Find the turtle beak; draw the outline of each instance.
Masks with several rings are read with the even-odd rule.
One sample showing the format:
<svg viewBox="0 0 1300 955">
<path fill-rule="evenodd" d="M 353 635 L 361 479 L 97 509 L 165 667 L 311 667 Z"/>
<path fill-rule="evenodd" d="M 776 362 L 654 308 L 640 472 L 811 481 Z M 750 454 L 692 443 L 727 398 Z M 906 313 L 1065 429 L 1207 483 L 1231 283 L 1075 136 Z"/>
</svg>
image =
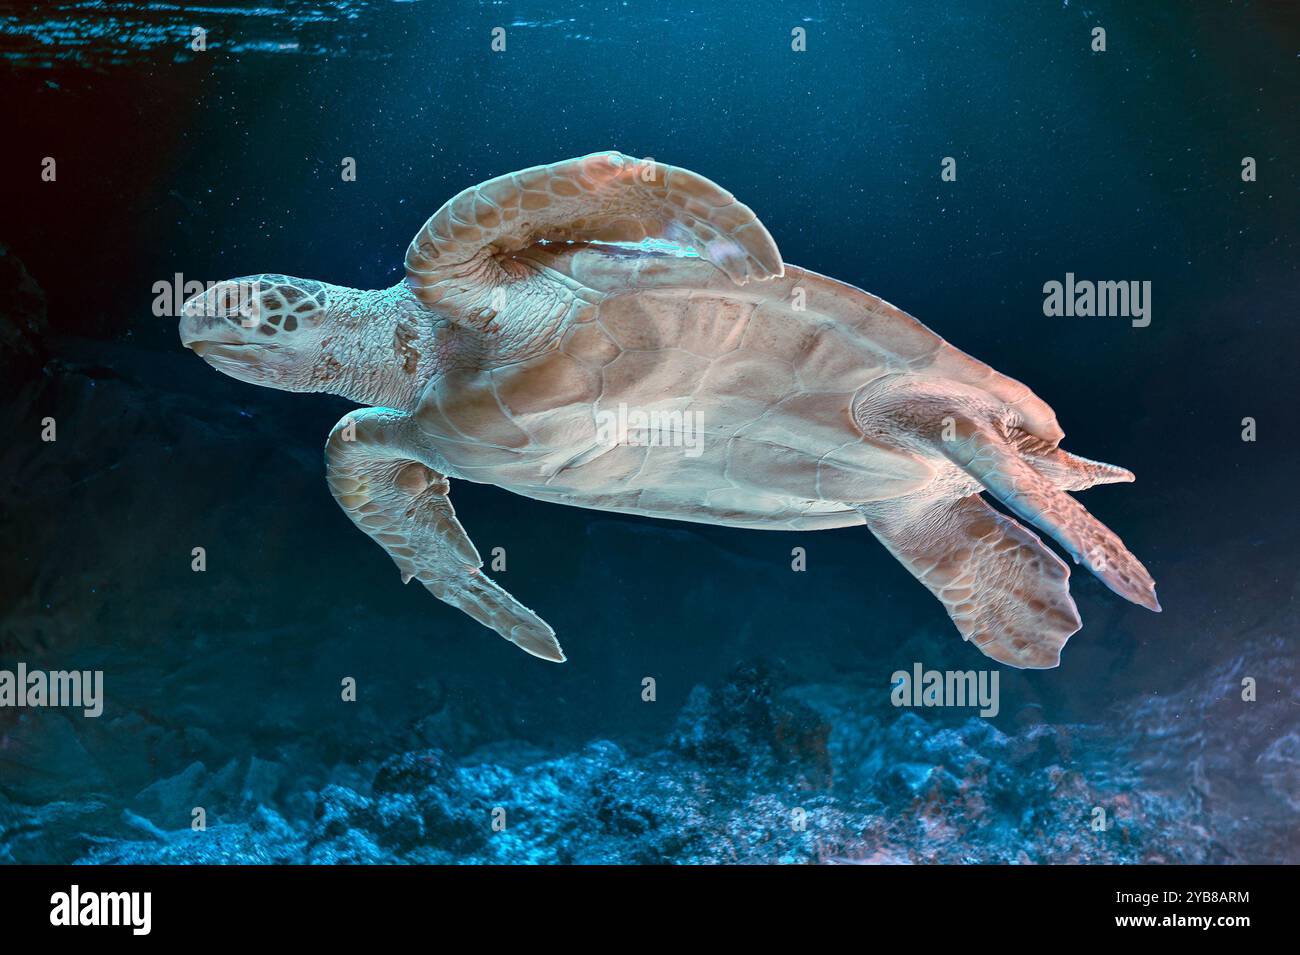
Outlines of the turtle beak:
<svg viewBox="0 0 1300 955">
<path fill-rule="evenodd" d="M 260 323 L 260 288 L 257 280 L 226 280 L 184 301 L 180 313 L 179 332 L 182 344 L 202 354 L 202 343 L 237 345 L 259 341 L 256 337 Z"/>
<path fill-rule="evenodd" d="M 188 338 L 182 333 L 182 342 L 209 365 L 226 375 L 247 383 L 276 388 L 288 388 L 287 382 L 292 379 L 295 366 L 293 353 L 273 343 L 221 340 L 214 340 L 210 337 Z"/>
<path fill-rule="evenodd" d="M 256 326 L 246 328 L 239 322 L 204 309 L 201 296 L 186 302 L 179 324 L 180 342 L 223 374 L 254 384 L 276 386 L 284 375 L 292 356 L 277 353 L 282 350 L 265 336 L 253 337 L 259 332 Z"/>
<path fill-rule="evenodd" d="M 190 299 L 183 310 L 179 325 L 179 333 L 182 345 L 195 351 L 199 354 L 203 354 L 203 346 L 223 344 L 230 345 L 246 344 L 249 340 L 245 330 L 234 322 L 204 310 L 201 299 Z"/>
</svg>

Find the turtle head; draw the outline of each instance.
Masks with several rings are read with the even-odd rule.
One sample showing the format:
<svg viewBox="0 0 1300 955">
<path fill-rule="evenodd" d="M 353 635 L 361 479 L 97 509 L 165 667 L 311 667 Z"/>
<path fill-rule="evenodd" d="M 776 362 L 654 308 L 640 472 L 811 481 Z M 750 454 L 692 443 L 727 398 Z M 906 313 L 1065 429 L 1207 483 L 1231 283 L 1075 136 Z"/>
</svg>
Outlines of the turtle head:
<svg viewBox="0 0 1300 955">
<path fill-rule="evenodd" d="M 331 293 L 345 290 L 316 281 L 299 279 L 277 274 L 265 274 L 222 281 L 187 300 L 182 308 L 179 331 L 182 343 L 220 371 L 242 381 L 289 391 L 316 391 L 313 380 L 325 338 Z"/>
<path fill-rule="evenodd" d="M 434 316 L 404 283 L 384 290 L 365 291 L 273 273 L 226 280 L 187 300 L 182 307 L 179 332 L 182 343 L 220 371 L 242 381 L 293 392 L 327 392 L 367 405 L 412 406 L 437 367 L 438 350 L 432 336 L 447 323 Z"/>
</svg>

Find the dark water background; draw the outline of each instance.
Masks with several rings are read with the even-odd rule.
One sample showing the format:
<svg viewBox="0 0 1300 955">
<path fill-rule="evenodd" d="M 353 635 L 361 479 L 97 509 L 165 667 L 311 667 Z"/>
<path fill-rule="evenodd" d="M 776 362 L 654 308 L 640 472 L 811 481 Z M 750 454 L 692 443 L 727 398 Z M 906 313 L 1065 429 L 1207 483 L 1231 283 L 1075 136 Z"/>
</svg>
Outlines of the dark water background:
<svg viewBox="0 0 1300 955">
<path fill-rule="evenodd" d="M 207 772 L 254 757 L 277 767 L 258 797 L 291 817 L 325 780 L 361 780 L 383 758 L 428 740 L 455 754 L 513 739 L 552 753 L 604 737 L 635 753 L 658 747 L 696 684 L 719 685 L 738 663 L 767 658 L 785 684 L 847 687 L 879 714 L 894 669 L 983 667 L 931 596 L 862 529 L 793 536 L 678 524 L 557 507 L 458 481 L 453 500 L 479 550 L 507 548 L 506 587 L 555 626 L 570 662 L 545 666 L 398 578 L 388 558 L 339 513 L 325 486 L 319 448 L 347 402 L 257 389 L 218 375 L 178 346 L 174 321 L 152 316 L 153 284 L 178 272 L 202 282 L 269 270 L 371 289 L 399 281 L 404 247 L 429 213 L 460 189 L 503 172 L 608 148 L 687 167 L 718 181 L 758 212 L 788 261 L 860 286 L 904 308 L 959 347 L 1028 384 L 1055 408 L 1072 451 L 1132 468 L 1138 483 L 1090 490 L 1081 498 L 1153 571 L 1165 611 L 1158 616 L 1124 603 L 1084 572 L 1071 579 L 1084 624 L 1054 672 L 1002 672 L 1001 727 L 1106 723 L 1148 712 L 1128 733 L 1196 739 L 1203 761 L 1228 760 L 1228 737 L 1300 800 L 1296 686 L 1297 264 L 1297 14 L 1293 3 L 881 3 L 577 3 L 383 3 L 239 5 L 185 11 L 159 4 L 0 5 L 4 130 L 1 241 L 44 293 L 46 322 L 27 360 L 7 367 L 0 600 L 0 665 L 104 668 L 110 701 L 100 725 L 0 713 L 0 791 L 23 807 L 96 797 L 51 857 L 85 852 L 84 832 L 130 805 L 164 830 L 188 827 L 188 809 L 144 813 L 138 792 L 201 761 Z M 1084 278 L 1152 282 L 1152 322 L 1042 316 L 1042 285 L 1069 272 Z M 1176 792 L 1200 773 L 1174 744 L 1152 756 L 1152 778 Z M 1263 706 L 1203 726 L 1243 674 L 1258 678 Z M 357 677 L 362 700 L 351 710 L 336 702 L 340 676 Z M 44 414 L 60 420 L 55 446 L 35 441 Z M 188 51 L 189 26 L 207 27 L 208 52 Z M 190 573 L 190 548 L 208 547 L 208 573 Z M 808 549 L 808 572 L 789 571 L 791 547 Z M 791 27 L 808 29 L 808 52 L 790 52 Z M 57 183 L 39 181 L 43 156 L 58 158 Z M 1089 51 L 1092 27 L 1107 28 L 1107 53 Z M 493 26 L 507 28 L 507 52 L 489 51 Z M 1240 180 L 1242 156 L 1258 160 L 1258 182 Z M 943 156 L 957 159 L 958 181 L 940 182 Z M 658 679 L 658 703 L 640 701 L 646 675 Z M 357 182 L 340 181 L 342 157 L 356 158 Z M 1259 441 L 1241 441 L 1242 418 L 1257 419 Z M 935 729 L 970 715 L 922 713 Z"/>
</svg>

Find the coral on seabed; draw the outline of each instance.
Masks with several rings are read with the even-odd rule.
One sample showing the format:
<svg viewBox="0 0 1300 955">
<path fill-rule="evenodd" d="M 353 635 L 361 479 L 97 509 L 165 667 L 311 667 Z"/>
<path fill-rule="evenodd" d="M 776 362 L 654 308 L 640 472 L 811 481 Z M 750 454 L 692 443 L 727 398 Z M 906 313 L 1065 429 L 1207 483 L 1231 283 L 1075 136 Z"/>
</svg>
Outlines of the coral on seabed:
<svg viewBox="0 0 1300 955">
<path fill-rule="evenodd" d="M 456 760 L 437 748 L 402 753 L 385 760 L 368 783 L 328 784 L 314 794 L 311 817 L 292 821 L 258 799 L 258 789 L 276 770 L 264 763 L 216 784 L 242 796 L 247 813 L 203 831 L 164 832 L 142 816 L 126 813 L 110 833 L 81 828 L 98 817 L 99 805 L 62 802 L 31 810 L 0 802 L 0 860 L 49 859 L 52 845 L 76 861 L 119 863 L 642 863 L 1203 862 L 1246 861 L 1234 853 L 1232 828 L 1212 832 L 1196 795 L 1158 790 L 1141 776 L 1141 757 L 1123 753 L 1102 728 L 1031 725 L 1011 736 L 978 718 L 939 730 L 914 713 L 865 717 L 847 687 L 818 685 L 784 689 L 764 667 L 746 665 L 719 688 L 696 687 L 663 748 L 638 756 L 605 739 L 571 752 L 545 753 L 525 744 L 497 745 Z M 172 804 L 217 796 L 210 785 L 205 794 L 196 769 L 157 784 L 154 797 Z M 1285 815 L 1273 820 L 1274 849 L 1258 844 L 1249 861 L 1267 861 L 1285 853 Z M 1097 806 L 1106 811 L 1106 830 L 1094 826 Z"/>
</svg>

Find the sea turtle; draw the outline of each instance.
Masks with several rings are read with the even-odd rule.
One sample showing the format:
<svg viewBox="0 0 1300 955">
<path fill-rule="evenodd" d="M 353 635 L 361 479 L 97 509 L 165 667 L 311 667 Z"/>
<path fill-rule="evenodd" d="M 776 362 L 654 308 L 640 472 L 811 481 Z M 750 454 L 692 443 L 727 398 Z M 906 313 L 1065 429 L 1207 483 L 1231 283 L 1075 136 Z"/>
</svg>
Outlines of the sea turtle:
<svg viewBox="0 0 1300 955">
<path fill-rule="evenodd" d="M 1050 668 L 1081 621 L 1068 590 L 1068 566 L 1022 524 L 984 503 L 982 490 L 1050 535 L 1119 595 L 1158 612 L 1153 579 L 1117 537 L 1065 492 L 1134 478 L 1128 471 L 1068 454 L 1052 409 L 1027 388 L 953 347 L 909 315 L 858 288 L 783 263 L 771 236 L 750 209 L 716 184 L 685 169 L 607 151 L 502 176 L 462 191 L 423 224 L 405 254 L 405 280 L 389 289 L 364 291 L 270 273 L 221 283 L 184 304 L 181 341 L 219 370 L 245 381 L 298 392 L 330 392 L 370 407 L 348 413 L 332 430 L 325 451 L 328 485 L 346 514 L 393 557 L 405 583 L 412 579 L 536 657 L 565 660 L 552 628 L 488 577 L 449 500 L 449 478 L 493 484 L 530 498 L 603 510 L 741 527 L 804 531 L 864 524 L 945 606 L 962 635 L 990 657 L 1015 667 Z"/>
</svg>

